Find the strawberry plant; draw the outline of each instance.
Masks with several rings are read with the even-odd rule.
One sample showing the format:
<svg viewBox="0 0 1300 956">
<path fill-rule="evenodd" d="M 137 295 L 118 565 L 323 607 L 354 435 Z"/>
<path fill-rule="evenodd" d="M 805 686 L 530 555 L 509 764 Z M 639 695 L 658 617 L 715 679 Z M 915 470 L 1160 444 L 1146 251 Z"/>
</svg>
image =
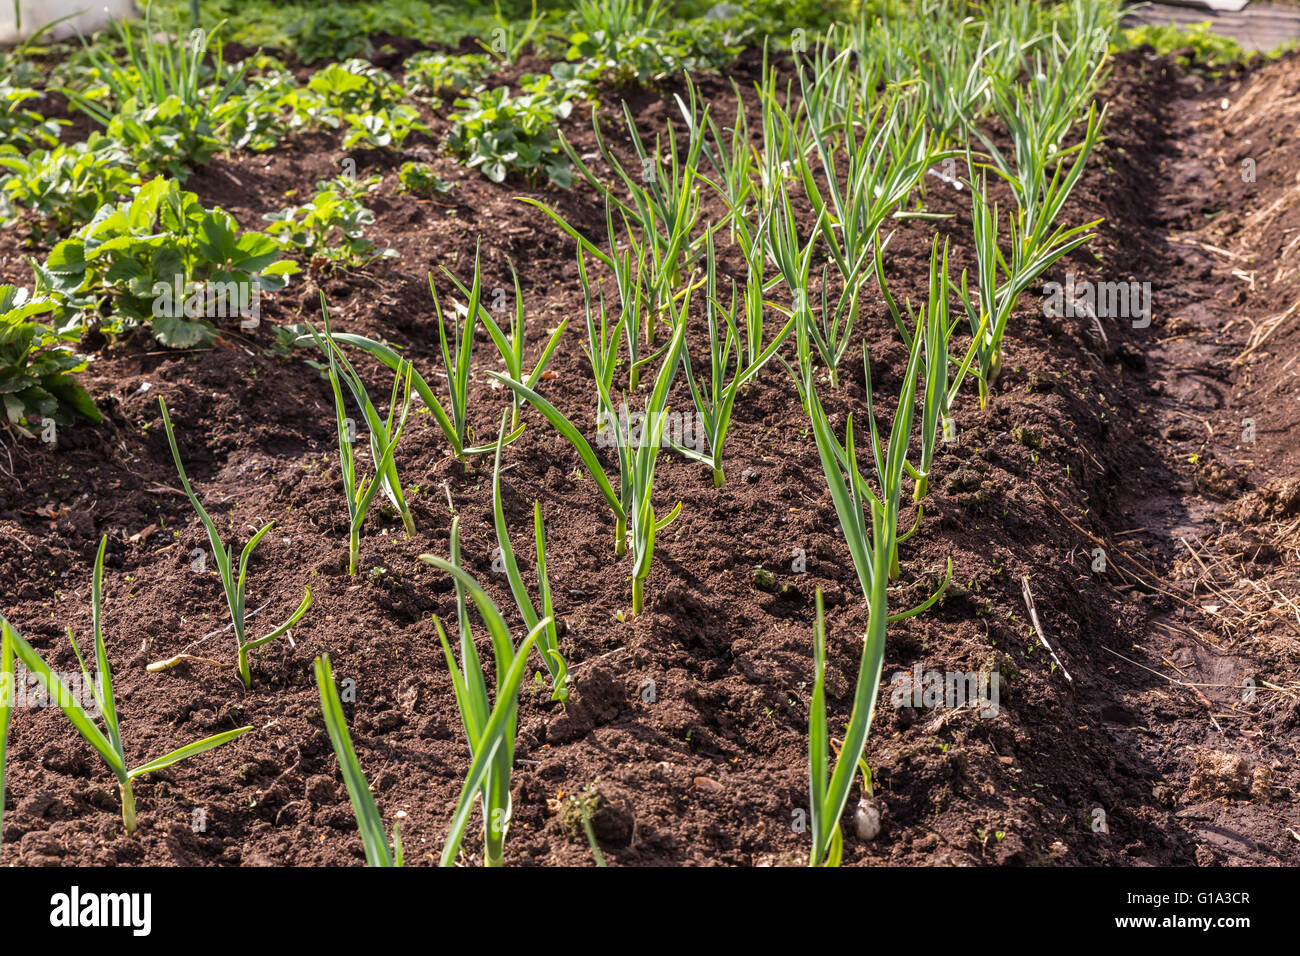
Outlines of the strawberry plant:
<svg viewBox="0 0 1300 956">
<path fill-rule="evenodd" d="M 160 344 L 178 348 L 210 345 L 217 330 L 208 319 L 257 315 L 260 293 L 281 289 L 298 267 L 293 262 L 280 259 L 281 247 L 272 237 L 256 232 L 239 233 L 235 219 L 221 208 L 205 209 L 193 193 L 183 191 L 175 181 L 160 176 L 143 185 L 132 200 L 103 205 L 88 224 L 70 238 L 55 245 L 42 266 L 33 263 L 38 279 L 38 290 L 55 299 L 68 311 L 79 313 L 108 332 L 127 332 L 148 324 Z"/>
<path fill-rule="evenodd" d="M 26 290 L 3 284 L 0 288 L 0 397 L 8 423 L 29 437 L 35 437 L 31 429 L 38 428 L 46 418 L 63 425 L 71 424 L 75 413 L 98 423 L 102 417 L 87 393 L 73 375 L 86 367 L 86 361 L 72 351 L 53 329 L 34 321 L 31 317 L 55 310 L 57 304 L 47 299 L 29 299 Z"/>
<path fill-rule="evenodd" d="M 298 86 L 291 75 L 278 68 L 249 81 L 250 94 L 242 98 L 254 116 L 250 136 L 255 149 L 273 145 L 281 130 L 316 129 L 345 129 L 344 149 L 361 145 L 375 147 L 400 146 L 411 132 L 428 132 L 414 107 L 402 101 L 407 93 L 388 73 L 362 60 L 355 59 L 330 65 L 314 73 L 305 85 Z"/>
<path fill-rule="evenodd" d="M 30 149 L 40 146 L 53 147 L 59 142 L 59 127 L 67 124 L 54 119 L 47 119 L 37 112 L 24 108 L 23 104 L 43 96 L 39 90 L 15 86 L 10 79 L 0 80 L 0 144 L 10 145 Z"/>
<path fill-rule="evenodd" d="M 567 60 L 580 62 L 581 74 L 594 83 L 616 87 L 632 85 L 648 86 L 685 71 L 694 72 L 716 69 L 735 59 L 751 31 L 734 26 L 725 19 L 700 18 L 685 24 L 676 23 L 668 14 L 668 5 L 661 0 L 578 0 L 573 21 L 574 31 L 568 37 Z"/>
<path fill-rule="evenodd" d="M 317 95 L 326 109 L 338 117 L 347 112 L 365 113 L 385 108 L 400 102 L 405 92 L 387 72 L 362 59 L 351 59 L 344 62 L 332 64 L 315 72 L 306 85 L 308 91 Z"/>
<path fill-rule="evenodd" d="M 343 59 L 351 57 L 371 57 L 375 52 L 370 37 L 380 29 L 375 12 L 362 6 L 338 6 L 328 5 L 311 10 L 287 26 L 287 33 L 302 62 L 309 64 L 324 59 Z"/>
<path fill-rule="evenodd" d="M 345 150 L 361 145 L 372 147 L 399 147 L 412 132 L 429 132 L 428 127 L 419 121 L 419 112 L 413 107 L 402 103 L 389 107 L 382 107 L 369 112 L 348 112 L 342 117 L 348 128 L 343 144 Z"/>
<path fill-rule="evenodd" d="M 0 147 L 0 168 L 10 173 L 0 180 L 0 210 L 12 217 L 19 208 L 29 210 L 41 219 L 47 234 L 62 235 L 90 220 L 100 207 L 128 195 L 141 181 L 130 169 L 127 153 L 117 142 L 94 132 L 87 141 L 32 151 L 24 155 L 12 146 Z"/>
<path fill-rule="evenodd" d="M 439 177 L 429 164 L 421 162 L 406 162 L 399 168 L 399 187 L 402 192 L 407 192 L 430 199 L 435 194 L 447 194 L 456 185 Z"/>
<path fill-rule="evenodd" d="M 251 65 L 238 96 L 230 104 L 229 116 L 223 115 L 224 141 L 229 148 L 248 149 L 261 152 L 274 147 L 294 127 L 291 103 L 300 86 L 293 74 L 287 70 L 282 62 L 268 55 L 257 55 L 245 61 Z"/>
<path fill-rule="evenodd" d="M 314 270 L 364 266 L 375 259 L 396 256 L 396 251 L 389 249 L 376 250 L 374 243 L 363 235 L 364 228 L 374 223 L 374 213 L 360 202 L 358 185 L 334 180 L 318 182 L 316 194 L 311 202 L 263 216 L 271 224 L 266 230 L 286 248 L 300 252 Z"/>
<path fill-rule="evenodd" d="M 175 97 L 155 106 L 142 106 L 134 97 L 128 100 L 105 126 L 107 134 L 125 147 L 140 170 L 146 174 L 164 172 L 173 177 L 182 180 L 188 176 L 188 163 L 205 164 L 220 150 L 221 141 L 208 116 L 190 109 Z"/>
<path fill-rule="evenodd" d="M 454 125 L 447 138 L 447 147 L 471 168 L 478 168 L 493 182 L 502 182 L 511 171 L 520 172 L 533 181 L 543 172 L 551 183 L 566 188 L 571 184 L 571 167 L 562 152 L 556 133 L 557 123 L 571 115 L 574 95 L 585 89 L 585 85 L 574 77 L 571 69 L 548 75 L 525 74 L 520 80 L 520 95 L 511 95 L 509 87 L 502 86 L 457 99 L 454 104 L 458 111 L 448 116 Z"/>
<path fill-rule="evenodd" d="M 426 52 L 413 55 L 405 64 L 407 89 L 412 95 L 429 98 L 434 98 L 444 90 L 466 91 L 475 87 L 493 71 L 494 65 L 490 57 L 483 54 L 460 55 Z"/>
</svg>

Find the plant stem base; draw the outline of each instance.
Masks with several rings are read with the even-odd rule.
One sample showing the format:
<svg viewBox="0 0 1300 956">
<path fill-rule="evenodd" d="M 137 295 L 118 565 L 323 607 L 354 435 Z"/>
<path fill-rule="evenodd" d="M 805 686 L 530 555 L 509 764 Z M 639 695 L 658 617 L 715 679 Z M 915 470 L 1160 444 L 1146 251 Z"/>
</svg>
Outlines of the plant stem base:
<svg viewBox="0 0 1300 956">
<path fill-rule="evenodd" d="M 131 783 L 128 779 L 119 784 L 122 807 L 122 818 L 127 834 L 133 834 L 137 828 L 136 810 L 133 791 Z"/>
</svg>

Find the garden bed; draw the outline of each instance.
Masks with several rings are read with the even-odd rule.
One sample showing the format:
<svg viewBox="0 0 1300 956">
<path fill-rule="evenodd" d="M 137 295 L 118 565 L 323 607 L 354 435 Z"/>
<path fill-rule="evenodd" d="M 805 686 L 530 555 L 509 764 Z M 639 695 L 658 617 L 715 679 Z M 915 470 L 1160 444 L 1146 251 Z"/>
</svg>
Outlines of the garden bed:
<svg viewBox="0 0 1300 956">
<path fill-rule="evenodd" d="M 1212 84 L 1142 51 L 1119 56 L 1099 99 L 1109 105 L 1104 138 L 1061 218 L 1073 224 L 1105 216 L 1097 238 L 1054 270 L 1153 282 L 1151 327 L 1107 324 L 1103 344 L 1084 319 L 1046 317 L 1036 294 L 1025 297 L 1007 334 L 1007 365 L 987 411 L 968 388 L 954 405 L 960 440 L 940 448 L 919 534 L 901 546 L 900 608 L 925 600 L 953 561 L 953 586 L 930 612 L 890 626 L 880 701 L 866 752 L 884 828 L 870 843 L 846 833 L 844 862 L 909 864 L 1300 864 L 1295 805 L 1297 722 L 1296 518 L 1300 504 L 1294 361 L 1299 323 L 1282 324 L 1239 365 L 1253 330 L 1297 298 L 1292 126 L 1294 58 Z M 577 423 L 591 419 L 594 388 L 581 343 L 584 301 L 571 240 L 520 195 L 554 204 L 578 229 L 603 236 L 604 211 L 594 191 L 492 183 L 438 152 L 439 121 L 397 150 L 342 151 L 337 135 L 293 134 L 272 152 L 218 155 L 184 186 L 249 228 L 354 159 L 359 175 L 380 174 L 369 238 L 399 255 L 351 272 L 303 275 L 263 302 L 260 329 L 226 331 L 214 349 L 171 351 L 143 334 L 102 350 L 81 378 L 106 420 L 60 430 L 57 448 L 21 439 L 0 453 L 1 610 L 57 671 L 77 667 L 63 629 L 89 633 L 91 569 L 100 535 L 107 535 L 105 636 L 131 749 L 150 754 L 242 725 L 256 729 L 205 758 L 170 767 L 137 785 L 141 830 L 123 834 L 113 780 L 57 712 L 21 713 L 12 725 L 5 858 L 18 864 L 335 865 L 365 861 L 310 671 L 314 655 L 329 652 L 337 680 L 356 682 L 348 712 L 353 738 L 386 821 L 400 820 L 407 863 L 435 863 L 468 765 L 465 740 L 432 615 L 455 620 L 453 582 L 416 556 L 448 554 L 452 513 L 459 517 L 464 564 L 517 624 L 505 576 L 493 572 L 492 456 L 455 460 L 429 414 L 414 414 L 399 459 L 417 529 L 408 539 L 394 514 L 366 526 L 359 575 L 349 577 L 332 396 L 318 369 L 276 347 L 275 326 L 318 320 L 323 291 L 336 329 L 395 342 L 432 383 L 441 363 L 428 277 L 450 294 L 443 267 L 467 282 L 480 241 L 485 288 L 510 288 L 510 262 L 521 280 L 533 357 L 562 318 L 572 320 L 539 391 Z M 534 413 L 502 457 L 506 522 L 525 530 L 536 499 L 546 518 L 549 572 L 573 696 L 563 705 L 530 676 L 521 691 L 509 864 L 590 864 L 588 840 L 561 811 L 568 796 L 597 791 L 594 827 L 606 860 L 623 865 L 805 863 L 809 836 L 794 825 L 807 802 L 814 589 L 825 592 L 828 624 L 827 698 L 832 728 L 848 719 L 867 614 L 799 398 L 785 369 L 771 362 L 738 402 L 720 489 L 706 466 L 669 454 L 660 459 L 655 501 L 684 503 L 681 518 L 658 540 L 643 615 L 629 616 L 629 558 L 613 559 L 614 523 L 572 447 Z M 276 523 L 250 564 L 249 605 L 268 623 L 288 617 L 310 584 L 314 604 L 291 635 L 254 654 L 252 690 L 229 668 L 196 663 L 153 674 L 145 666 L 184 651 L 227 660 L 227 623 L 216 577 L 191 571 L 191 552 L 207 540 L 179 488 L 157 408 L 166 399 L 191 481 L 223 531 L 241 541 L 268 520 Z M 902 221 L 887 248 L 891 290 L 900 302 L 925 300 L 932 235 L 951 236 L 953 273 L 974 268 L 968 195 L 928 176 L 923 204 L 952 219 Z M 868 294 L 836 389 L 821 394 L 837 433 L 866 407 L 859 337 L 867 344 L 876 395 L 897 395 L 908 356 L 883 302 Z M 915 671 L 999 673 L 999 713 L 889 705 L 891 675 Z M 606 95 L 605 130 L 624 95 L 644 137 L 678 116 L 671 86 Z M 762 65 L 751 51 L 729 73 L 699 81 L 721 124 L 735 111 L 729 79 L 748 90 Z M 507 396 L 480 368 L 472 382 L 473 432 L 490 441 Z M 429 201 L 397 193 L 397 167 L 414 157 L 456 186 Z M 0 281 L 25 283 L 30 252 L 13 229 L 0 237 Z M 584 107 L 563 126 L 581 154 L 597 148 Z M 723 243 L 719 273 L 744 278 L 744 260 Z M 1059 667 L 1029 621 L 1023 579 Z M 1235 175 L 1247 155 L 1259 162 L 1253 184 Z M 392 379 L 359 362 L 379 394 Z M 1241 443 L 1243 417 L 1254 418 L 1256 444 Z M 1254 702 L 1242 703 L 1243 677 L 1260 687 Z M 475 355 L 498 367 L 484 334 Z M 1093 570 L 1095 547 L 1107 551 L 1108 571 Z M 679 377 L 672 405 L 691 401 Z M 747 93 L 751 129 L 761 115 Z"/>
</svg>

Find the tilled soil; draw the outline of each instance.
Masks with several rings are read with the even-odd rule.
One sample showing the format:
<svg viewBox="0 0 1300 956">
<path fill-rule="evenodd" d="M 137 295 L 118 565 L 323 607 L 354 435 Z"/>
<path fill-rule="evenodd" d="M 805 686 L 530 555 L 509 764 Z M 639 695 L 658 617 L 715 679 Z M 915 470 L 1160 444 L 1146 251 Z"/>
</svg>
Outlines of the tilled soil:
<svg viewBox="0 0 1300 956">
<path fill-rule="evenodd" d="M 1153 283 L 1152 323 L 1048 317 L 1030 292 L 1008 330 L 1006 369 L 987 411 L 967 391 L 955 407 L 960 440 L 942 448 L 918 533 L 901 547 L 902 577 L 890 605 L 901 610 L 925 598 L 952 559 L 954 588 L 932 611 L 891 626 L 882 697 L 867 749 L 884 830 L 871 843 L 847 834 L 846 862 L 920 864 L 1300 864 L 1296 803 L 1297 473 L 1294 313 L 1238 364 L 1232 363 L 1298 296 L 1294 58 L 1209 86 L 1139 52 L 1119 59 L 1104 94 L 1107 136 L 1064 216 L 1071 224 L 1104 216 L 1097 238 L 1052 276 Z M 102 349 L 83 378 L 107 421 L 63 430 L 55 449 L 19 439 L 0 458 L 2 611 L 58 671 L 77 669 L 64 629 L 89 633 L 89 572 L 100 535 L 108 535 L 105 625 L 129 759 L 140 761 L 199 737 L 250 723 L 257 729 L 230 745 L 148 777 L 137 788 L 141 830 L 124 835 L 111 776 L 57 712 L 21 711 L 15 718 L 4 843 L 8 863 L 317 865 L 362 863 L 361 843 L 320 715 L 310 661 L 325 651 L 356 696 L 347 709 L 357 749 L 387 821 L 400 820 L 410 862 L 435 863 L 469 758 L 432 615 L 455 620 L 452 582 L 416 558 L 446 552 L 455 511 L 467 565 L 517 624 L 505 577 L 492 572 L 491 460 L 454 461 L 430 414 L 418 414 L 399 456 L 418 530 L 409 541 L 391 514 L 366 525 L 359 575 L 346 575 L 346 531 L 329 386 L 303 358 L 273 351 L 275 324 L 318 320 L 322 288 L 336 327 L 400 343 L 431 383 L 443 383 L 427 274 L 450 295 L 442 267 L 467 280 L 480 236 L 486 287 L 510 289 L 508 259 L 519 270 L 534 356 L 552 327 L 571 319 L 542 392 L 575 421 L 589 426 L 594 409 L 573 243 L 517 195 L 539 196 L 591 235 L 603 235 L 603 211 L 593 192 L 492 184 L 438 153 L 435 137 L 394 152 L 352 152 L 360 174 L 381 173 L 371 238 L 401 255 L 339 276 L 305 275 L 263 305 L 263 327 L 202 352 L 165 351 L 143 336 Z M 827 594 L 831 722 L 847 720 L 866 615 L 808 426 L 786 372 L 772 362 L 738 403 L 719 490 L 704 467 L 665 453 L 656 476 L 660 512 L 682 500 L 682 517 L 658 540 L 644 615 L 630 617 L 629 559 L 613 559 L 613 520 L 573 449 L 534 413 L 504 456 L 505 511 L 531 587 L 531 503 L 543 505 L 551 580 L 574 684 L 568 705 L 550 702 L 549 681 L 524 685 L 508 863 L 591 864 L 587 841 L 555 812 L 569 796 L 597 789 L 596 833 L 614 865 L 791 864 L 806 860 L 807 736 L 814 589 Z M 291 635 L 255 654 L 251 692 L 228 667 L 194 664 L 153 675 L 145 665 L 181 652 L 232 661 L 229 632 L 201 640 L 228 620 L 216 575 L 189 564 L 207 538 L 179 490 L 157 409 L 166 398 L 190 478 L 224 532 L 240 544 L 267 520 L 276 523 L 251 562 L 249 603 L 259 627 L 284 619 L 310 585 L 315 603 Z M 295 136 L 269 154 L 220 157 L 186 184 L 251 227 L 344 166 L 336 135 Z M 873 287 L 835 389 L 822 391 L 836 427 L 866 414 L 859 339 L 867 345 L 882 424 L 892 415 L 906 352 Z M 891 677 L 916 671 L 998 673 L 998 711 L 890 704 Z M 902 301 L 924 296 L 933 221 L 900 223 L 886 254 L 892 292 Z M 972 268 L 968 196 L 931 177 L 923 199 L 952 243 L 954 269 Z M 471 417 L 479 440 L 491 440 L 506 398 L 482 370 L 500 365 L 485 334 L 477 341 Z M 407 158 L 428 159 L 457 189 L 430 202 L 398 194 L 396 168 Z M 677 111 L 669 92 L 626 94 L 641 130 L 661 131 Z M 17 230 L 0 243 L 0 279 L 28 282 Z M 728 82 L 702 82 L 721 122 L 735 115 Z M 565 125 L 581 152 L 596 148 L 585 109 Z M 1025 580 L 1059 665 L 1035 632 L 1023 594 Z M 392 378 L 363 362 L 375 397 L 386 397 Z M 723 275 L 740 274 L 739 250 L 723 247 Z M 734 70 L 743 87 L 758 74 L 752 55 Z M 772 591 L 755 587 L 755 567 L 776 575 Z M 1240 182 L 1241 159 L 1256 159 L 1256 181 Z M 607 130 L 617 120 L 612 93 L 601 111 Z M 690 403 L 680 376 L 673 405 Z"/>
</svg>

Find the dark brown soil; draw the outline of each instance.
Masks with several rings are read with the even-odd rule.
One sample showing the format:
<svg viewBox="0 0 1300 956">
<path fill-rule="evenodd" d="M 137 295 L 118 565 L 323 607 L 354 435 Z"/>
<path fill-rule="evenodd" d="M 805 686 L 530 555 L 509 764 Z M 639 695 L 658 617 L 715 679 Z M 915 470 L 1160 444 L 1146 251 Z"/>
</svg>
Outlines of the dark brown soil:
<svg viewBox="0 0 1300 956">
<path fill-rule="evenodd" d="M 957 586 L 937 609 L 891 627 L 882 698 L 867 749 L 884 830 L 873 843 L 847 836 L 847 862 L 915 864 L 1299 864 L 1295 746 L 1300 707 L 1296 676 L 1297 440 L 1295 315 L 1237 366 L 1253 328 L 1297 301 L 1296 59 L 1263 68 L 1216 90 L 1137 53 L 1119 61 L 1106 91 L 1108 137 L 1064 217 L 1072 223 L 1105 216 L 1098 239 L 1058 272 L 1154 283 L 1152 327 L 1108 321 L 1105 346 L 1083 320 L 1047 318 L 1031 293 L 1008 331 L 1007 368 L 987 412 L 967 392 L 956 407 L 961 441 L 942 450 L 920 532 L 903 547 L 899 610 L 924 597 L 951 557 Z M 351 731 L 386 820 L 400 819 L 410 862 L 435 862 L 469 759 L 432 616 L 455 619 L 451 582 L 416 556 L 447 553 L 452 501 L 469 567 L 515 620 L 505 580 L 492 572 L 491 461 L 455 462 L 430 415 L 419 415 L 399 458 L 419 530 L 410 541 L 390 515 L 367 526 L 358 576 L 346 576 L 346 532 L 329 387 L 301 357 L 272 353 L 273 325 L 319 319 L 318 288 L 325 289 L 336 327 L 398 342 L 432 383 L 442 382 L 427 273 L 449 294 L 442 267 L 467 278 L 481 236 L 486 286 L 509 288 L 508 259 L 520 270 L 534 354 L 548 328 L 573 320 L 543 392 L 576 422 L 589 422 L 594 391 L 581 348 L 582 301 L 571 242 L 516 195 L 540 195 L 592 234 L 604 228 L 594 193 L 492 184 L 438 153 L 432 139 L 399 153 L 354 152 L 360 174 L 381 173 L 372 238 L 401 257 L 338 276 L 303 276 L 263 307 L 263 328 L 200 352 L 166 352 L 142 337 L 101 350 L 84 378 L 107 421 L 61 431 L 56 449 L 20 439 L 0 454 L 1 609 L 57 670 L 76 669 L 63 628 L 88 633 L 90 568 L 100 535 L 107 534 L 106 627 L 129 758 L 145 759 L 199 737 L 249 723 L 257 729 L 227 747 L 151 776 L 138 789 L 141 831 L 124 836 L 110 775 L 58 713 L 21 711 L 14 720 L 5 857 L 20 864 L 359 864 L 363 851 L 320 714 L 310 661 L 328 651 L 338 678 L 357 682 Z M 505 505 L 520 555 L 527 553 L 532 501 L 546 513 L 550 574 L 575 690 L 567 707 L 530 681 L 522 695 L 510 864 L 591 864 L 589 847 L 553 810 L 566 796 L 597 788 L 602 851 L 612 864 L 784 864 L 804 861 L 809 838 L 791 825 L 807 802 L 807 726 L 814 588 L 827 592 L 831 719 L 846 720 L 866 615 L 806 422 L 785 371 L 771 364 L 737 407 L 720 491 L 703 468 L 667 454 L 659 462 L 659 502 L 683 501 L 682 517 L 658 543 L 643 616 L 630 617 L 629 565 L 612 557 L 613 524 L 574 451 L 535 415 L 506 454 Z M 190 478 L 225 532 L 240 542 L 265 521 L 277 522 L 251 563 L 249 604 L 259 625 L 285 618 L 310 584 L 316 600 L 301 624 L 255 657 L 253 691 L 245 692 L 231 669 L 194 665 L 154 675 L 144 669 L 227 622 L 217 577 L 190 571 L 189 553 L 207 540 L 180 492 L 159 419 L 157 396 L 167 399 Z M 343 167 L 336 136 L 295 137 L 271 153 L 218 158 L 186 184 L 249 227 Z M 890 707 L 890 674 L 996 668 L 1002 676 L 999 714 Z M 906 355 L 881 301 L 871 295 L 860 319 L 882 415 L 890 415 Z M 899 301 L 923 296 L 932 224 L 911 220 L 890 242 L 887 266 Z M 930 178 L 925 205 L 948 214 L 956 268 L 973 266 L 967 197 Z M 398 165 L 423 157 L 458 188 L 436 201 L 416 201 L 396 191 Z M 472 420 L 480 440 L 494 435 L 504 397 L 483 373 L 492 343 L 478 342 Z M 837 426 L 866 407 L 856 343 L 827 402 Z M 658 130 L 677 111 L 667 95 L 628 95 L 640 128 Z M 16 232 L 0 243 L 0 279 L 28 282 Z M 1036 637 L 1021 595 L 1027 575 L 1044 631 L 1072 682 Z M 565 127 L 583 152 L 595 148 L 585 110 Z M 726 82 L 704 83 L 723 121 L 735 110 Z M 216 635 L 194 653 L 233 659 L 228 635 Z M 775 572 L 779 595 L 753 586 L 755 566 Z M 1239 183 L 1240 158 L 1257 158 L 1257 182 Z M 1247 413 L 1257 419 L 1255 445 L 1237 442 Z M 1093 573 L 1093 548 L 1106 549 L 1110 571 Z M 365 364 L 376 396 L 392 381 Z M 736 249 L 721 250 L 726 273 L 741 267 Z M 1256 681 L 1256 701 L 1242 703 L 1242 678 Z M 807 554 L 806 574 L 790 570 L 796 548 Z"/>
</svg>

